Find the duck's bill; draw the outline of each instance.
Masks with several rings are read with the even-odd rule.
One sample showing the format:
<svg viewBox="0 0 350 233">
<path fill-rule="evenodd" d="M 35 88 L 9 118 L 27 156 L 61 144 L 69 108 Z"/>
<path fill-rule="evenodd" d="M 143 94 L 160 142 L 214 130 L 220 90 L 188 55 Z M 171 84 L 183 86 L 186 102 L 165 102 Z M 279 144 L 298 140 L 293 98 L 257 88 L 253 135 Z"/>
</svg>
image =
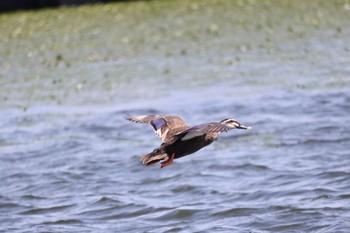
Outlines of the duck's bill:
<svg viewBox="0 0 350 233">
<path fill-rule="evenodd" d="M 248 130 L 252 129 L 252 127 L 248 126 L 240 125 L 235 128 L 239 129 L 243 129 Z"/>
</svg>

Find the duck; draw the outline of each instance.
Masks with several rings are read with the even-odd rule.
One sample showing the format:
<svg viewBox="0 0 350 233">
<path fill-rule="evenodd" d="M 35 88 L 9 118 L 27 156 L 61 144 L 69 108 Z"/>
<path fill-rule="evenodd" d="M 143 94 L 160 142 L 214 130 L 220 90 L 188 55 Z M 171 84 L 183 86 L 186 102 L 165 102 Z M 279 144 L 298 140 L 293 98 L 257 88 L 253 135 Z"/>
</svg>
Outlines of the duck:
<svg viewBox="0 0 350 233">
<path fill-rule="evenodd" d="M 192 154 L 209 145 L 213 142 L 218 139 L 220 133 L 229 131 L 233 129 L 239 129 L 250 130 L 251 127 L 243 125 L 233 118 L 227 118 L 217 122 L 213 122 L 205 123 L 193 126 L 189 126 L 180 116 L 172 115 L 140 115 L 136 116 L 126 115 L 125 119 L 132 122 L 146 124 L 150 125 L 156 134 L 162 142 L 161 145 L 150 153 L 145 154 L 140 157 L 141 163 L 147 166 L 153 164 L 163 161 L 160 168 L 163 168 L 173 163 L 173 160 Z"/>
</svg>

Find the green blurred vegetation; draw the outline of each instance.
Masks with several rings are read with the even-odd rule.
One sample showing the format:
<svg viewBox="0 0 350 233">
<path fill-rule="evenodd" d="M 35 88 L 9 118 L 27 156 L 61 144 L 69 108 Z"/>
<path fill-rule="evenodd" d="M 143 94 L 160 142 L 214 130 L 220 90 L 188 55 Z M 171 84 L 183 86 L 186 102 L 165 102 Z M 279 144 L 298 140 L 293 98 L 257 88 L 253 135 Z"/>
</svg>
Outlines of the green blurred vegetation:
<svg viewBox="0 0 350 233">
<path fill-rule="evenodd" d="M 144 1 L 102 4 L 1 14 L 0 19 L 0 85 L 0 93 L 1 107 L 18 107 L 22 108 L 34 105 L 50 104 L 54 105 L 61 104 L 75 105 L 82 104 L 117 103 L 123 100 L 126 92 L 143 82 L 145 86 L 157 82 L 161 86 L 166 86 L 165 80 L 171 83 L 185 72 L 192 74 L 201 66 L 230 66 L 240 64 L 249 64 L 259 61 L 275 59 L 275 63 L 306 58 L 306 62 L 317 62 L 328 57 L 332 51 L 340 53 L 341 59 L 345 59 L 349 51 L 350 25 L 350 1 L 340 0 L 335 1 L 271 0 L 258 1 L 254 0 L 197 0 L 193 1 L 177 0 L 175 1 Z M 143 89 L 128 98 L 138 98 L 148 94 Z M 249 73 L 248 67 L 242 67 L 236 71 L 240 75 Z M 195 79 L 205 79 L 204 72 L 200 75 L 191 75 Z"/>
</svg>

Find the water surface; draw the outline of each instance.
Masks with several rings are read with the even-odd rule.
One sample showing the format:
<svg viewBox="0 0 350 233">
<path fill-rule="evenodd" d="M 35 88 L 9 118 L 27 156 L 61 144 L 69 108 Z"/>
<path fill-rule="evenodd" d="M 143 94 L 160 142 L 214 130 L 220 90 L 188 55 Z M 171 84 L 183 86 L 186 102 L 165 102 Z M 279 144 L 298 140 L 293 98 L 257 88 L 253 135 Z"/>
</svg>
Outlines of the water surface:
<svg viewBox="0 0 350 233">
<path fill-rule="evenodd" d="M 267 1 L 263 2 L 227 1 L 163 2 L 153 1 L 89 6 L 0 15 L 1 41 L 7 45 L 1 47 L 0 101 L 0 231 L 7 232 L 263 232 L 347 232 L 350 227 L 350 156 L 349 152 L 350 136 L 349 115 L 350 111 L 349 24 L 349 3 L 341 2 Z M 219 140 L 195 154 L 176 160 L 172 165 L 160 170 L 158 165 L 146 167 L 139 163 L 139 155 L 151 151 L 160 144 L 150 127 L 127 122 L 123 117 L 127 114 L 179 114 L 191 125 L 234 117 L 242 123 L 254 127 L 251 131 L 234 130 L 221 135 Z"/>
</svg>

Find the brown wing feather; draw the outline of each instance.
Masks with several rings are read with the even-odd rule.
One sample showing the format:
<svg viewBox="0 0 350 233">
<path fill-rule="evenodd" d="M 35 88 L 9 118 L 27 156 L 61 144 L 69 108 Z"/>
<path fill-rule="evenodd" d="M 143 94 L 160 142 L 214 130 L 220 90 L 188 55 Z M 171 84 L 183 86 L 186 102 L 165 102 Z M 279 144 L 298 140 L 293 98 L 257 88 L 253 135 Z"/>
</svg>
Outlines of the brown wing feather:
<svg viewBox="0 0 350 233">
<path fill-rule="evenodd" d="M 189 127 L 181 117 L 177 116 L 172 116 L 164 115 L 166 116 L 156 115 L 151 115 L 147 116 L 130 116 L 124 117 L 128 120 L 137 123 L 145 123 L 150 124 L 156 133 L 163 142 L 167 142 L 167 141 L 171 140 L 174 135 L 185 130 L 189 128 Z M 158 128 L 152 122 L 162 118 L 165 122 L 165 124 Z"/>
<path fill-rule="evenodd" d="M 199 130 L 204 133 L 213 132 L 218 133 L 222 132 L 226 132 L 232 129 L 232 128 L 229 127 L 223 124 L 217 122 L 213 122 L 213 123 L 204 124 L 204 127 Z"/>
<path fill-rule="evenodd" d="M 175 141 L 181 138 L 181 140 L 187 140 L 206 134 L 213 133 L 217 136 L 218 134 L 222 132 L 226 132 L 233 128 L 231 128 L 225 125 L 218 122 L 213 122 L 211 123 L 207 123 L 195 126 L 194 126 L 176 134 L 173 138 L 173 141 Z"/>
<path fill-rule="evenodd" d="M 126 119 L 133 122 L 138 123 L 143 123 L 150 124 L 151 121 L 161 118 L 161 116 L 157 115 L 141 116 L 131 116 L 129 115 L 124 118 Z"/>
</svg>

